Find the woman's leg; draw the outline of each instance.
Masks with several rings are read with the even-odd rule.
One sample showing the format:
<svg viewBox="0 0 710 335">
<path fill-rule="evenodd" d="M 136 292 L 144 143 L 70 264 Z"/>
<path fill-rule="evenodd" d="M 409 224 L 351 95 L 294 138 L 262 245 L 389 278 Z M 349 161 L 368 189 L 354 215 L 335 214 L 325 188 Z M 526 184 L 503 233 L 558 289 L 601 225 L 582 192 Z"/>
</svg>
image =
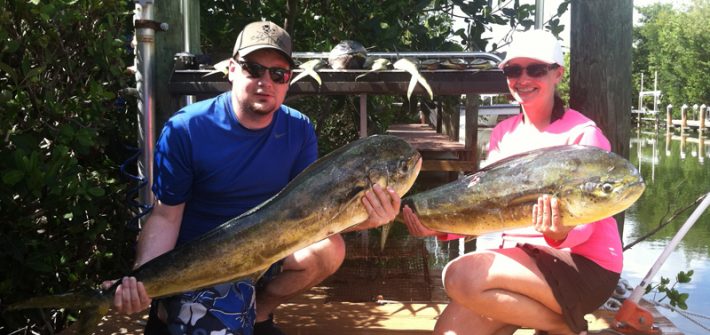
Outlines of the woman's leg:
<svg viewBox="0 0 710 335">
<path fill-rule="evenodd" d="M 477 315 L 494 320 L 500 324 L 511 324 L 548 331 L 552 334 L 573 334 L 565 322 L 561 314 L 561 309 L 545 279 L 532 258 L 520 248 L 512 248 L 477 252 L 464 255 L 450 262 L 444 270 L 443 278 L 446 291 L 453 302 Z"/>
</svg>

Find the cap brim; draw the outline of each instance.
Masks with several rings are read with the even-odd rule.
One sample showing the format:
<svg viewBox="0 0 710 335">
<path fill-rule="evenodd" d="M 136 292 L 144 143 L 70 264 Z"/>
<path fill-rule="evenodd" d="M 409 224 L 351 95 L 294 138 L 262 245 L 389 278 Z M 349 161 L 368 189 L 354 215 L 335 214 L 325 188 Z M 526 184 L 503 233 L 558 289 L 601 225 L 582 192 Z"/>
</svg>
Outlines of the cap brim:
<svg viewBox="0 0 710 335">
<path fill-rule="evenodd" d="M 263 49 L 271 49 L 280 52 L 287 60 L 293 69 L 294 66 L 295 68 L 295 63 L 292 58 L 289 55 L 279 48 L 271 45 L 252 45 L 254 46 L 245 47 L 237 51 L 240 55 L 241 56 L 245 56 L 255 51 Z"/>
</svg>

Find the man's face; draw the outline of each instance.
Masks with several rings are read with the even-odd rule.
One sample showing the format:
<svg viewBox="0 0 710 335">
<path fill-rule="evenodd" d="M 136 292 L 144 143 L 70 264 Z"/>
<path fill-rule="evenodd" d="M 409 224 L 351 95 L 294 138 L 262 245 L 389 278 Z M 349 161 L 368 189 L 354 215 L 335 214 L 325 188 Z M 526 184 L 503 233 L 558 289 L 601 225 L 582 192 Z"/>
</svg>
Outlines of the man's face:
<svg viewBox="0 0 710 335">
<path fill-rule="evenodd" d="M 284 101 L 289 85 L 291 75 L 289 62 L 282 54 L 274 50 L 262 49 L 253 52 L 244 57 L 238 55 L 231 61 L 229 69 L 229 79 L 232 83 L 232 93 L 238 105 L 234 108 L 248 114 L 269 115 L 275 111 Z M 289 70 L 284 73 L 282 70 Z M 259 72 L 264 72 L 258 76 Z M 283 75 L 283 80 L 279 80 Z"/>
</svg>

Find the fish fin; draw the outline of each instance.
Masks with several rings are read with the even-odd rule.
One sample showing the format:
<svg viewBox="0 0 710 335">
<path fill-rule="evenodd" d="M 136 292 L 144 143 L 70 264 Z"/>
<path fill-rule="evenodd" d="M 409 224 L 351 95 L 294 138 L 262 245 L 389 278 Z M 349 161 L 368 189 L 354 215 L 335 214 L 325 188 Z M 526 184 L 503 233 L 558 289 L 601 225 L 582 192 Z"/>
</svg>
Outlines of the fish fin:
<svg viewBox="0 0 710 335">
<path fill-rule="evenodd" d="M 382 228 L 380 239 L 380 249 L 381 253 L 384 250 L 386 243 L 387 238 L 392 227 L 394 223 L 392 221 L 388 223 L 381 226 Z"/>
<path fill-rule="evenodd" d="M 107 314 L 112 302 L 110 295 L 106 295 L 94 290 L 75 292 L 57 295 L 34 297 L 21 302 L 15 303 L 8 306 L 8 310 L 16 310 L 40 308 L 61 308 L 78 309 L 80 312 L 79 319 L 73 327 L 77 330 L 77 334 L 92 334 L 93 329 L 97 326 L 100 320 Z"/>
</svg>

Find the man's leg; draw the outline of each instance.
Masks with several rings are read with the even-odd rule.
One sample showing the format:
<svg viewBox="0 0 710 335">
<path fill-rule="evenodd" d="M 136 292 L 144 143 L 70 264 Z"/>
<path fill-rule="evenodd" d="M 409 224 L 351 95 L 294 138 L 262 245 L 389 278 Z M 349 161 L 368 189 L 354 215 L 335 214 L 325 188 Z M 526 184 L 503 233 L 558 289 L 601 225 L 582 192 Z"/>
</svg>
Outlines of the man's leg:
<svg viewBox="0 0 710 335">
<path fill-rule="evenodd" d="M 283 271 L 274 277 L 256 296 L 256 322 L 268 320 L 270 314 L 281 304 L 316 285 L 337 271 L 345 258 L 345 244 L 341 235 L 337 234 L 296 252 L 285 259 L 283 265 Z"/>
</svg>

